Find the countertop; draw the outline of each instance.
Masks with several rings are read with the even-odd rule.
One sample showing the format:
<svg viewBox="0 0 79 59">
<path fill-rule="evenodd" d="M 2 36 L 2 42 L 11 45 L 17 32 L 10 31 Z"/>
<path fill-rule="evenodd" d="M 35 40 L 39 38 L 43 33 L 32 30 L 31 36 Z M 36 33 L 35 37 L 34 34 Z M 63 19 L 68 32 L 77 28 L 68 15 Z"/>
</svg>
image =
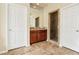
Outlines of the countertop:
<svg viewBox="0 0 79 59">
<path fill-rule="evenodd" d="M 30 30 L 46 30 L 46 28 L 30 28 Z"/>
</svg>

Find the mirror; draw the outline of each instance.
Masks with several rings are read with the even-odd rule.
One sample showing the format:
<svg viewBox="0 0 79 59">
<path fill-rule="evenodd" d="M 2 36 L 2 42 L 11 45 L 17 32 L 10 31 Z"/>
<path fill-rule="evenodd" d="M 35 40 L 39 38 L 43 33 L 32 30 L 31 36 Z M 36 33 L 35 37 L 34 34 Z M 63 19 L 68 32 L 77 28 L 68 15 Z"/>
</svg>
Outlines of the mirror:
<svg viewBox="0 0 79 59">
<path fill-rule="evenodd" d="M 36 18 L 35 19 L 35 27 L 39 27 L 39 17 L 38 17 Z"/>
</svg>

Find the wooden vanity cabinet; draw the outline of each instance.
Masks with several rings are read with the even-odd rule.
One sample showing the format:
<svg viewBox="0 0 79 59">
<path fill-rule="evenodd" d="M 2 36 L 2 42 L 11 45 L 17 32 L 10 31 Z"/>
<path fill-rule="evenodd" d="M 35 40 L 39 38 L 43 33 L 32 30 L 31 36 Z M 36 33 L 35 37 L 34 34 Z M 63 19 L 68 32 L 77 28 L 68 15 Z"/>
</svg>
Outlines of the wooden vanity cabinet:
<svg viewBox="0 0 79 59">
<path fill-rule="evenodd" d="M 36 30 L 32 30 L 31 32 L 30 30 L 30 44 L 37 42 L 37 31 Z"/>
<path fill-rule="evenodd" d="M 45 41 L 47 38 L 47 30 L 31 30 L 30 33 L 30 44 L 37 43 L 35 42 Z"/>
<path fill-rule="evenodd" d="M 38 41 L 45 41 L 47 38 L 47 30 L 39 30 L 38 33 Z"/>
</svg>

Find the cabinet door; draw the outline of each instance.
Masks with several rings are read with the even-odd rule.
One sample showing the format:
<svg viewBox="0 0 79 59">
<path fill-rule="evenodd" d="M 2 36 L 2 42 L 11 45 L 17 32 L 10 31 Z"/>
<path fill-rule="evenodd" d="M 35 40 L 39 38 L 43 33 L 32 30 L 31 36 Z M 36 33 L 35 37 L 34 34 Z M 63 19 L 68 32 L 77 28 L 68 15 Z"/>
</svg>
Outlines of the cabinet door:
<svg viewBox="0 0 79 59">
<path fill-rule="evenodd" d="M 37 31 L 30 31 L 30 44 L 37 42 Z"/>
<path fill-rule="evenodd" d="M 45 41 L 47 38 L 47 30 L 39 30 L 38 33 L 38 41 Z"/>
</svg>

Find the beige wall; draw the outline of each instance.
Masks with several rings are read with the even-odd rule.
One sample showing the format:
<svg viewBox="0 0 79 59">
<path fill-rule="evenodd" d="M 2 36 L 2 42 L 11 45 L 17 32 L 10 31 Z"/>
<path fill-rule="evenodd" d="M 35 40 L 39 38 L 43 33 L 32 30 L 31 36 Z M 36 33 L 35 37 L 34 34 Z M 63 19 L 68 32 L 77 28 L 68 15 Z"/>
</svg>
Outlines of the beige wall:
<svg viewBox="0 0 79 59">
<path fill-rule="evenodd" d="M 47 36 L 48 41 L 50 39 L 49 32 L 50 28 L 49 30 L 49 13 L 54 11 L 60 9 L 65 6 L 69 4 L 68 3 L 64 4 L 65 3 L 49 3 L 51 4 L 47 4 L 49 5 L 45 7 L 44 10 L 44 18 L 43 22 L 44 28 L 45 26 L 48 30 L 47 34 L 48 32 Z"/>
<path fill-rule="evenodd" d="M 0 53 L 3 53 L 1 52 L 6 51 L 7 47 L 7 20 L 6 13 L 7 15 L 6 10 L 6 4 L 0 4 Z"/>
<path fill-rule="evenodd" d="M 26 15 L 27 19 L 26 21 L 27 23 L 26 22 L 27 27 L 27 45 L 26 43 L 27 47 L 30 46 L 30 4 L 28 3 L 18 3 L 19 5 L 26 6 L 27 10 L 27 17 Z"/>
</svg>

